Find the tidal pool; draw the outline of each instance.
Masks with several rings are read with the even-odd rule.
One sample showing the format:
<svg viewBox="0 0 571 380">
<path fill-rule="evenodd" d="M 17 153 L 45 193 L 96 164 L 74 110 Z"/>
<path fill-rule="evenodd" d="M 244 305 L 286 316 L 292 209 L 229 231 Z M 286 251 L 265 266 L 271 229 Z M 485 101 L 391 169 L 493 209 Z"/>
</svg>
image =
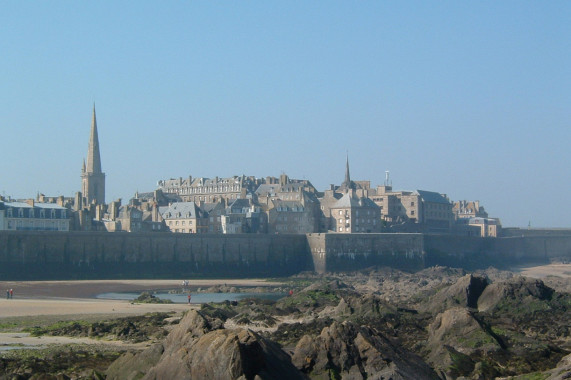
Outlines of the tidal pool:
<svg viewBox="0 0 571 380">
<path fill-rule="evenodd" d="M 286 293 L 267 293 L 253 292 L 231 293 L 191 293 L 191 303 L 196 303 L 196 304 L 213 302 L 238 301 L 247 298 L 256 298 L 270 300 L 277 300 L 286 296 Z M 142 294 L 138 292 L 109 292 L 97 295 L 96 298 L 101 299 L 124 300 L 135 300 Z M 152 295 L 161 299 L 166 299 L 170 300 L 174 303 L 188 303 L 188 293 L 171 293 L 163 291 L 157 291 L 155 292 L 151 292 Z"/>
</svg>

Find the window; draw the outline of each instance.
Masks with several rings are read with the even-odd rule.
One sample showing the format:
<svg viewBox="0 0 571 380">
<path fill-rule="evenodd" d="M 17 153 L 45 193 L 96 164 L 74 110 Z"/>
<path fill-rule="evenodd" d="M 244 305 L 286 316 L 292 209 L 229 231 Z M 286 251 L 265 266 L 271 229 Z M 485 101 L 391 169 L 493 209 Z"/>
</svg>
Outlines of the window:
<svg viewBox="0 0 571 380">
<path fill-rule="evenodd" d="M 340 225 L 341 224 L 343 223 L 343 219 L 340 218 L 339 221 Z"/>
<path fill-rule="evenodd" d="M 339 215 L 342 215 L 343 213 L 343 211 L 341 210 L 339 210 Z"/>
</svg>

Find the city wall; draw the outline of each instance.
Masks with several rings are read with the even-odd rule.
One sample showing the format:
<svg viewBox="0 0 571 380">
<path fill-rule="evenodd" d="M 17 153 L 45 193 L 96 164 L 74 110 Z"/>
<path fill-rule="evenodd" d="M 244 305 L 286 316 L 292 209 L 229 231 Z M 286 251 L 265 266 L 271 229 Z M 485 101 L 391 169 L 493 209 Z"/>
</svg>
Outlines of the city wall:
<svg viewBox="0 0 571 380">
<path fill-rule="evenodd" d="M 91 278 L 165 278 L 272 276 L 287 276 L 312 267 L 311 259 L 307 254 L 307 241 L 304 235 L 226 235 L 150 233 L 64 232 L 16 232 L 1 231 L 0 236 L 0 275 L 2 279 Z"/>
<path fill-rule="evenodd" d="M 304 271 L 329 272 L 356 270 L 376 266 L 385 266 L 412 271 L 435 265 L 441 265 L 474 269 L 492 266 L 503 268 L 529 263 L 545 263 L 556 258 L 571 260 L 571 234 L 551 234 L 494 238 L 486 238 L 414 234 L 347 234 L 267 235 L 250 234 L 226 235 L 150 233 L 58 232 L 0 231 L 0 280 L 118 278 L 164 278 L 286 276 Z"/>
<path fill-rule="evenodd" d="M 319 273 L 356 270 L 376 266 L 389 266 L 394 268 L 413 271 L 424 268 L 423 234 L 363 234 L 308 234 L 307 238 L 309 247 L 314 265 L 314 270 Z"/>
</svg>

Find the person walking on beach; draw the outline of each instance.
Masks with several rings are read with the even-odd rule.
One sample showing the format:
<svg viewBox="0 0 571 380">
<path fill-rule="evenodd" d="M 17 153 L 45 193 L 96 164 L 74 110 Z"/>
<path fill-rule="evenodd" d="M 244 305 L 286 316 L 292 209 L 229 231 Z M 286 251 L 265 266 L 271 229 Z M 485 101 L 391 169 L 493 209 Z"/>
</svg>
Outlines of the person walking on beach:
<svg viewBox="0 0 571 380">
<path fill-rule="evenodd" d="M 190 306 L 191 302 L 191 294 L 189 293 L 187 297 L 188 299 L 188 303 Z"/>
<path fill-rule="evenodd" d="M 10 291 L 8 290 L 6 290 L 6 298 L 9 299 L 10 297 Z"/>
<path fill-rule="evenodd" d="M 13 297 L 13 289 L 10 289 L 9 291 L 10 295 L 10 299 L 14 298 Z"/>
</svg>

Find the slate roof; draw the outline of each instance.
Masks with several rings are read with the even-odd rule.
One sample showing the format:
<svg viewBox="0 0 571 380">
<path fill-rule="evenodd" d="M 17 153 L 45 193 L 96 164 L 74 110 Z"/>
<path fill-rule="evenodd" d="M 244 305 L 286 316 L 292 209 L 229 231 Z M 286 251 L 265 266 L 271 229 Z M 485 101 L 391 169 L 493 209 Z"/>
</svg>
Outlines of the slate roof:
<svg viewBox="0 0 571 380">
<path fill-rule="evenodd" d="M 359 198 L 355 196 L 348 192 L 343 195 L 331 208 L 346 208 L 369 207 L 378 207 L 371 199 L 363 197 L 364 198 Z"/>
<path fill-rule="evenodd" d="M 58 210 L 62 210 L 66 209 L 66 208 L 53 203 L 41 203 L 35 202 L 34 205 L 35 208 L 54 209 Z M 6 207 L 21 208 L 31 208 L 33 207 L 29 204 L 25 202 L 4 202 L 4 203 Z"/>
<path fill-rule="evenodd" d="M 187 218 L 199 218 L 203 217 L 202 211 L 198 208 L 194 202 L 177 202 L 167 206 L 159 207 L 159 212 L 164 219 Z"/>
<path fill-rule="evenodd" d="M 241 213 L 246 209 L 250 210 L 250 199 L 237 199 L 229 205 L 228 208 L 232 213 Z"/>
<path fill-rule="evenodd" d="M 450 204 L 449 200 L 443 195 L 439 193 L 430 191 L 421 190 L 417 190 L 417 192 L 425 202 L 437 203 L 444 204 Z"/>
<path fill-rule="evenodd" d="M 256 189 L 255 193 L 260 196 L 275 196 L 277 191 L 279 190 L 280 186 L 279 184 L 262 184 Z"/>
<path fill-rule="evenodd" d="M 299 201 L 286 201 L 277 199 L 272 201 L 274 208 L 275 209 L 279 211 L 294 211 L 294 209 L 297 211 L 301 211 L 305 210 L 303 204 Z"/>
</svg>

